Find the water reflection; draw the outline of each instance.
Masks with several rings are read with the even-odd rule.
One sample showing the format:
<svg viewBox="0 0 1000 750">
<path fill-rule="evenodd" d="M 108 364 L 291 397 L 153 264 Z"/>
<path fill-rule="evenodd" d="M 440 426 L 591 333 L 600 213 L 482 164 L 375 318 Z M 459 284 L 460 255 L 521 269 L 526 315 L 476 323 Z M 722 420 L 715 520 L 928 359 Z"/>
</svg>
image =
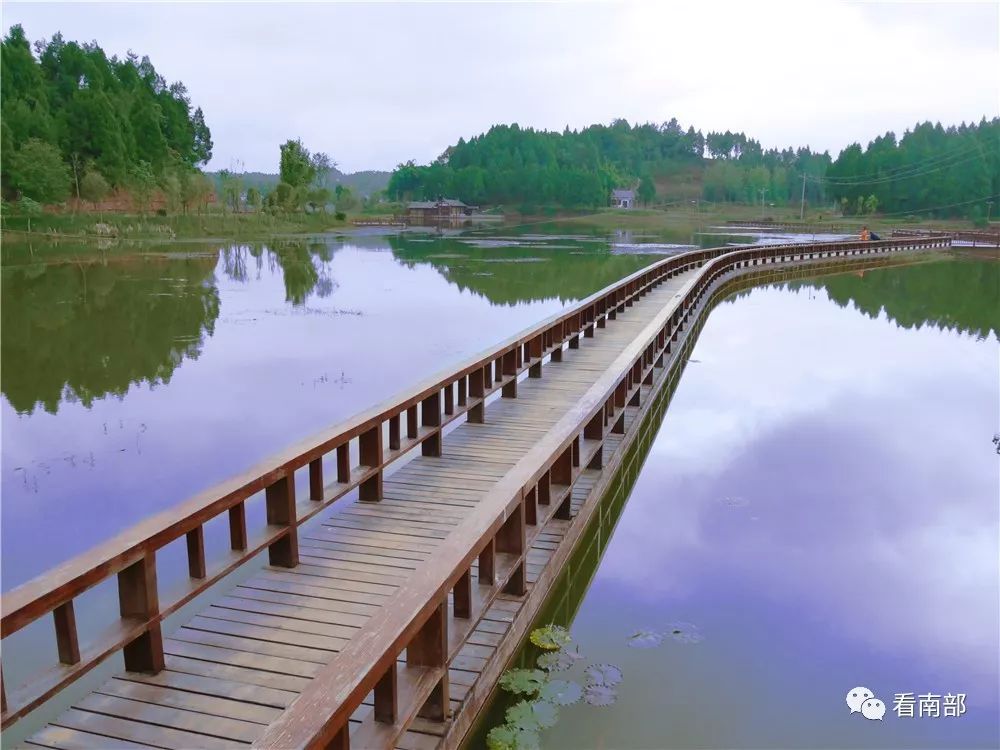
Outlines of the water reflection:
<svg viewBox="0 0 1000 750">
<path fill-rule="evenodd" d="M 796 288 L 759 288 L 715 309 L 706 325 L 634 490 L 572 629 L 583 648 L 623 667 L 627 676 L 616 706 L 568 714 L 543 737 L 546 747 L 686 748 L 763 747 L 996 747 L 998 743 L 998 526 L 996 456 L 990 441 L 1000 409 L 998 348 L 995 327 L 995 268 L 955 262 L 824 279 Z M 967 692 L 968 713 L 959 719 L 901 719 L 891 712 L 893 694 Z M 705 642 L 685 649 L 667 644 L 652 652 L 629 649 L 625 639 L 638 627 L 662 627 L 674 620 L 691 621 L 705 634 Z M 883 723 L 854 720 L 843 702 L 845 692 L 856 684 L 869 686 L 891 707 Z M 906 295 L 923 282 L 929 326 L 907 317 Z M 985 298 L 948 310 L 949 290 L 972 289 L 985 278 Z M 845 307 L 823 290 L 836 290 L 861 303 Z M 873 288 L 891 290 L 872 316 Z M 885 313 L 894 310 L 913 328 L 902 328 Z"/>
<path fill-rule="evenodd" d="M 0 342 L 3 393 L 16 412 L 30 413 L 37 407 L 54 414 L 63 399 L 90 407 L 95 400 L 110 395 L 123 397 L 131 384 L 165 385 L 185 358 L 198 358 L 206 336 L 212 335 L 220 303 L 213 276 L 215 257 L 197 256 L 178 259 L 139 256 L 112 265 L 90 261 L 34 264 L 4 269 L 2 276 L 2 338 Z"/>
</svg>

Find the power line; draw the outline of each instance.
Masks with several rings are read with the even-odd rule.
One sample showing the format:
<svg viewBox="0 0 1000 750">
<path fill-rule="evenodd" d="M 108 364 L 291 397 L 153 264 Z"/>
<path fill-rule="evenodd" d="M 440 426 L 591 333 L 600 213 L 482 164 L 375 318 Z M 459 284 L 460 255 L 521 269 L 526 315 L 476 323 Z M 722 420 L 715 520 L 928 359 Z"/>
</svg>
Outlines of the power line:
<svg viewBox="0 0 1000 750">
<path fill-rule="evenodd" d="M 968 147 L 955 152 L 933 156 L 916 163 L 888 169 L 882 172 L 864 176 L 859 175 L 841 178 L 827 178 L 832 182 L 844 183 L 855 182 L 860 184 L 889 179 L 894 179 L 908 174 L 922 171 L 926 168 L 937 167 L 953 160 L 957 160 L 970 154 L 976 153 L 982 156 L 982 147 L 977 142 Z"/>
</svg>

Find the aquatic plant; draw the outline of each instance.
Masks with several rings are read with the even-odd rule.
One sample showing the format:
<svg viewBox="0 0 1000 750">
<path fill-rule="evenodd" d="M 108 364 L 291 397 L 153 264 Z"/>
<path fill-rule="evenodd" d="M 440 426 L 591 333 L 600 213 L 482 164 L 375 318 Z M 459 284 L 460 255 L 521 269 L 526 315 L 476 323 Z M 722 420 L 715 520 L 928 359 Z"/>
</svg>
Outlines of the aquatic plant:
<svg viewBox="0 0 1000 750">
<path fill-rule="evenodd" d="M 506 712 L 505 717 L 508 725 L 517 730 L 533 731 L 554 726 L 558 719 L 558 710 L 555 705 L 546 701 L 537 701 L 531 702 L 523 700 L 512 706 Z"/>
<path fill-rule="evenodd" d="M 532 643 L 540 648 L 547 650 L 555 650 L 563 648 L 569 645 L 572 641 L 570 634 L 564 627 L 554 624 L 550 624 L 543 627 L 533 630 L 530 634 L 529 638 Z"/>
<path fill-rule="evenodd" d="M 562 680 L 552 680 L 545 683 L 539 691 L 538 698 L 543 701 L 547 701 L 558 706 L 567 706 L 578 702 L 581 698 L 583 694 L 583 688 L 577 683 L 572 681 Z"/>
<path fill-rule="evenodd" d="M 585 669 L 585 673 L 588 679 L 589 686 L 601 686 L 614 687 L 621 683 L 623 676 L 621 669 L 615 665 L 607 664 L 594 664 L 589 666 Z"/>
<path fill-rule="evenodd" d="M 584 658 L 576 645 L 573 649 L 564 648 L 556 651 L 549 651 L 542 654 L 538 657 L 536 663 L 539 668 L 549 672 L 564 671 L 569 669 Z"/>
<path fill-rule="evenodd" d="M 592 684 L 587 686 L 584 695 L 584 699 L 589 705 L 598 706 L 607 706 L 613 704 L 617 699 L 617 692 L 612 686 L 600 684 Z"/>
<path fill-rule="evenodd" d="M 499 684 L 503 689 L 516 694 L 533 695 L 537 693 L 547 680 L 547 675 L 542 670 L 512 669 L 507 671 L 500 677 Z"/>
<path fill-rule="evenodd" d="M 488 750 L 537 750 L 540 746 L 540 739 L 537 731 L 530 731 L 516 728 L 506 724 L 492 728 L 487 735 L 486 741 Z"/>
</svg>

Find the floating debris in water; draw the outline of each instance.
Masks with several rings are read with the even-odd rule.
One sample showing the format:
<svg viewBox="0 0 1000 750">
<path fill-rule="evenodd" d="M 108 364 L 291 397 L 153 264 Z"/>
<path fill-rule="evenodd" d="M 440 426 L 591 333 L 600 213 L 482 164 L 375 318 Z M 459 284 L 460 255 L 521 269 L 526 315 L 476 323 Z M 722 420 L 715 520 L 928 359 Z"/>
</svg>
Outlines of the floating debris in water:
<svg viewBox="0 0 1000 750">
<path fill-rule="evenodd" d="M 726 496 L 721 499 L 721 503 L 731 508 L 741 508 L 749 505 L 749 500 L 740 495 L 735 495 L 733 496 Z"/>
<path fill-rule="evenodd" d="M 582 698 L 583 692 L 583 688 L 576 682 L 564 680 L 552 680 L 543 685 L 539 692 L 538 696 L 541 701 L 547 701 L 558 706 L 565 706 L 575 704 Z"/>
<path fill-rule="evenodd" d="M 679 643 L 690 644 L 699 643 L 705 639 L 695 624 L 684 622 L 673 622 L 668 625 L 667 634 L 675 641 Z"/>
<path fill-rule="evenodd" d="M 588 689 L 593 686 L 599 686 L 614 687 L 621 683 L 623 678 L 623 674 L 620 668 L 614 665 L 608 664 L 594 664 L 589 666 L 584 670 L 589 682 Z"/>
<path fill-rule="evenodd" d="M 627 647 L 641 649 L 654 648 L 661 645 L 664 638 L 663 633 L 650 629 L 640 629 L 629 636 L 626 641 Z"/>
</svg>

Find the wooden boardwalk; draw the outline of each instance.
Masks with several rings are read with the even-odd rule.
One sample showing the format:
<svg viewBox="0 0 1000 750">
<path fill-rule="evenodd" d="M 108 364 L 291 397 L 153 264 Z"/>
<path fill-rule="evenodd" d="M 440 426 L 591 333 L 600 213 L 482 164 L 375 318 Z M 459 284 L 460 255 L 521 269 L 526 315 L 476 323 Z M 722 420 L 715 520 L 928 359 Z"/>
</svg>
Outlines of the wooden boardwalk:
<svg viewBox="0 0 1000 750">
<path fill-rule="evenodd" d="M 399 748 L 414 750 L 458 743 L 518 639 L 509 632 L 530 585 L 568 554 L 562 538 L 579 533 L 570 521 L 601 481 L 603 461 L 615 455 L 642 406 L 669 372 L 693 320 L 725 279 L 767 264 L 802 264 L 946 244 L 914 241 L 702 251 L 662 262 L 581 303 L 580 307 L 493 351 L 481 360 L 308 448 L 214 491 L 132 536 L 4 597 L 4 636 L 45 613 L 53 612 L 61 665 L 11 710 L 4 695 L 5 727 L 122 645 L 128 669 L 105 681 L 26 740 L 26 746 L 57 748 L 153 747 L 164 748 L 278 747 Z M 111 647 L 80 651 L 71 597 L 117 572 L 124 632 L 115 634 Z M 163 607 L 156 598 L 155 553 L 169 534 L 187 537 L 192 594 Z M 266 547 L 271 564 L 212 599 L 182 626 L 161 636 L 161 618 Z M 228 510 L 233 559 L 214 572 L 206 566 L 202 524 Z M 247 534 L 242 500 L 265 489 L 269 525 L 256 540 Z M 295 467 L 308 468 L 308 496 L 296 497 Z M 323 482 L 323 456 L 336 456 L 337 481 Z M 449 719 L 461 725 L 449 736 Z"/>
</svg>

